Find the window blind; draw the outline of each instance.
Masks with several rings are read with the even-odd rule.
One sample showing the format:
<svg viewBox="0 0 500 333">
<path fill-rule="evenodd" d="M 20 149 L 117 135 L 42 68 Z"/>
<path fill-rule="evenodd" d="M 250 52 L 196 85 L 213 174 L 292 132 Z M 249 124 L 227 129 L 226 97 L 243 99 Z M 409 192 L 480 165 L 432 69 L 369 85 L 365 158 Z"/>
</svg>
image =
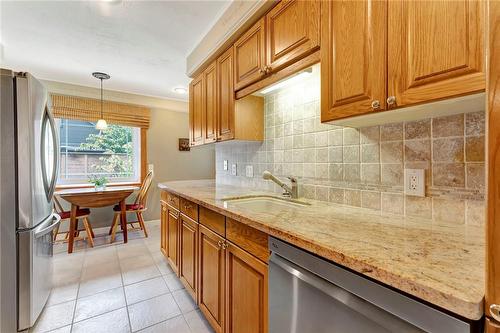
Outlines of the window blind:
<svg viewBox="0 0 500 333">
<path fill-rule="evenodd" d="M 51 94 L 53 117 L 60 118 L 89 121 L 95 122 L 101 118 L 101 103 L 99 99 L 85 98 L 81 97 L 55 94 Z M 145 128 L 149 128 L 150 118 L 150 109 L 141 106 L 129 104 L 110 101 L 103 101 L 103 117 L 108 123 L 112 124 L 135 127 Z"/>
</svg>

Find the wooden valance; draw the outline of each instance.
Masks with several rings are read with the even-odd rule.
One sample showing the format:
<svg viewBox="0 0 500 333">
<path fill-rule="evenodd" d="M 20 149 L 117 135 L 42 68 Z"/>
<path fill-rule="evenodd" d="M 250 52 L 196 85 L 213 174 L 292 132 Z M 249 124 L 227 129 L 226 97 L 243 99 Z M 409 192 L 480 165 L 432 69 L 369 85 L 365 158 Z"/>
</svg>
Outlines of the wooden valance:
<svg viewBox="0 0 500 333">
<path fill-rule="evenodd" d="M 89 121 L 96 122 L 101 116 L 101 103 L 99 99 L 86 98 L 66 95 L 51 94 L 53 117 L 60 118 Z M 144 107 L 135 105 L 110 101 L 104 101 L 103 106 L 103 117 L 108 123 L 127 126 L 145 128 L 149 128 L 150 118 L 150 110 Z"/>
</svg>

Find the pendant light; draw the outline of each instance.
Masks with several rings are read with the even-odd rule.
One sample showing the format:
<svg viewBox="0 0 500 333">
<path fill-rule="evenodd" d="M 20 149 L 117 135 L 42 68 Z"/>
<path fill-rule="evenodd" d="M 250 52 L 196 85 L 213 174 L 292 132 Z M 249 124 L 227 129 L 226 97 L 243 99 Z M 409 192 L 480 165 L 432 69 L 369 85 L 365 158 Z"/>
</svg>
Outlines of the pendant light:
<svg viewBox="0 0 500 333">
<path fill-rule="evenodd" d="M 103 80 L 105 80 L 110 79 L 110 75 L 100 72 L 93 72 L 92 75 L 96 78 L 100 80 L 100 92 L 101 96 L 100 101 L 100 118 L 97 122 L 95 128 L 98 130 L 106 130 L 108 127 L 106 120 L 104 120 L 103 113 Z"/>
</svg>

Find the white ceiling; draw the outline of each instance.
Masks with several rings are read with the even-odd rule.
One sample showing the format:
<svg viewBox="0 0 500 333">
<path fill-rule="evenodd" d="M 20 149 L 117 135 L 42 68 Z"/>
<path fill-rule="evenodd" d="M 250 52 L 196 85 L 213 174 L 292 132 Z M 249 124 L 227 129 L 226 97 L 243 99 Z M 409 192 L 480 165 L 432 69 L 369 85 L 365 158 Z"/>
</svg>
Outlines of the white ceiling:
<svg viewBox="0 0 500 333">
<path fill-rule="evenodd" d="M 187 56 L 221 15 L 231 1 L 47 1 L 0 1 L 0 42 L 3 49 L 3 56 L 0 48 L 0 59 L 2 66 L 19 71 L 29 71 L 39 78 L 76 84 L 97 87 L 100 82 L 90 75 L 95 71 L 102 71 L 111 75 L 111 79 L 104 83 L 105 89 L 115 90 L 151 96 L 181 99 L 187 99 L 187 95 L 180 95 L 172 91 L 175 86 L 187 87 L 189 80 L 185 73 Z"/>
</svg>

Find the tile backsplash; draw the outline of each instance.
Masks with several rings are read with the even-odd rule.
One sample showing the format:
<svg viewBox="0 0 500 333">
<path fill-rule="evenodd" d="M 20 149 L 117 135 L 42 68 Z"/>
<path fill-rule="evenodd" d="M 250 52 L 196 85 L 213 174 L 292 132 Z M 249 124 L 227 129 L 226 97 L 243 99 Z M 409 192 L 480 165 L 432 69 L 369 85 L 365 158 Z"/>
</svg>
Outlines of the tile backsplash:
<svg viewBox="0 0 500 333">
<path fill-rule="evenodd" d="M 357 129 L 320 123 L 319 80 L 316 67 L 311 76 L 300 83 L 265 96 L 265 140 L 261 142 L 226 142 L 216 144 L 216 182 L 222 184 L 231 184 L 281 192 L 279 187 L 261 177 L 263 170 L 269 170 L 277 176 L 296 176 L 299 180 L 299 192 L 302 197 L 378 210 L 384 213 L 420 217 L 448 223 L 484 224 L 485 162 L 485 123 L 484 112 L 475 112 L 409 122 L 394 123 Z M 416 197 L 403 195 L 404 168 L 425 169 L 426 181 L 426 197 Z M 253 165 L 254 177 L 245 177 L 246 165 Z M 231 166 L 237 163 L 237 176 L 231 175 Z M 223 160 L 230 162 L 228 170 L 223 169 Z"/>
</svg>

